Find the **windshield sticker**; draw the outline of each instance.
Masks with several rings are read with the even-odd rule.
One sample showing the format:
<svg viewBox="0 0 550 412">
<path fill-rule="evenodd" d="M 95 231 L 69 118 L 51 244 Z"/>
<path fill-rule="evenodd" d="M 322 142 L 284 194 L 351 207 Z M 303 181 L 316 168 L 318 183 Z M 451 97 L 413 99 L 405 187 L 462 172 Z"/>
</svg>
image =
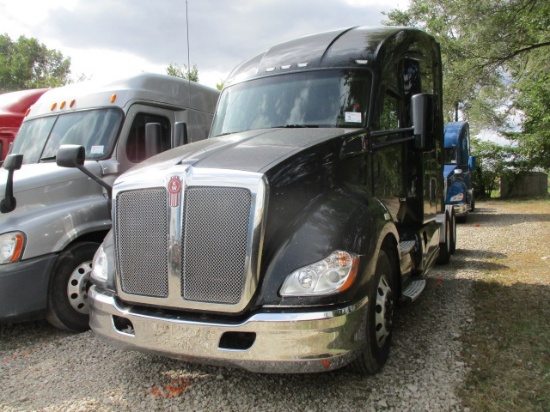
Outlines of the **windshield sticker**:
<svg viewBox="0 0 550 412">
<path fill-rule="evenodd" d="M 103 154 L 104 152 L 104 146 L 92 146 L 91 149 L 91 154 Z"/>
<path fill-rule="evenodd" d="M 345 122 L 350 123 L 362 123 L 362 117 L 360 112 L 345 112 Z"/>
</svg>

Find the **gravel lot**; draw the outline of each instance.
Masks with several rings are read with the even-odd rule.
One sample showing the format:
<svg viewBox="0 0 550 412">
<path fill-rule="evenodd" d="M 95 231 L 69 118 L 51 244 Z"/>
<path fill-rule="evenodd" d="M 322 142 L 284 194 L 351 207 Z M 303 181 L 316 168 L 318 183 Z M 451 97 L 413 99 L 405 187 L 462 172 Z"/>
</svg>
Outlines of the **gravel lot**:
<svg viewBox="0 0 550 412">
<path fill-rule="evenodd" d="M 345 369 L 323 374 L 307 375 L 260 375 L 238 370 L 196 365 L 138 353 L 123 352 L 101 343 L 92 333 L 70 334 L 56 330 L 44 321 L 12 325 L 0 325 L 0 411 L 151 411 L 301 411 L 459 411 L 464 410 L 456 393 L 468 371 L 461 359 L 461 331 L 475 326 L 469 304 L 471 285 L 488 260 L 506 253 L 512 246 L 509 235 L 511 231 L 522 236 L 521 247 L 532 247 L 540 222 L 535 218 L 522 218 L 521 210 L 500 202 L 478 203 L 478 208 L 466 224 L 459 225 L 457 250 L 449 265 L 436 267 L 430 272 L 427 288 L 418 301 L 398 311 L 392 351 L 389 362 L 380 374 L 365 379 Z M 547 231 L 550 226 L 547 216 L 543 226 Z"/>
</svg>

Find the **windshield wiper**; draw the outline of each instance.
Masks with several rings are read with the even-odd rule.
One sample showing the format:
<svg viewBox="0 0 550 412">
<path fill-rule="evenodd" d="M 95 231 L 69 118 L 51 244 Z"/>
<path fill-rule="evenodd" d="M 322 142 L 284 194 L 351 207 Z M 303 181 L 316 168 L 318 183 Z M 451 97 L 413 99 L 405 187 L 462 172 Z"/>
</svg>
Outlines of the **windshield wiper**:
<svg viewBox="0 0 550 412">
<path fill-rule="evenodd" d="M 56 155 L 52 155 L 54 156 L 51 156 L 40 158 L 40 161 L 51 161 L 56 160 Z"/>
<path fill-rule="evenodd" d="M 317 128 L 320 126 L 316 125 L 311 125 L 293 124 L 288 124 L 283 126 L 279 126 L 271 127 L 272 128 Z"/>
</svg>

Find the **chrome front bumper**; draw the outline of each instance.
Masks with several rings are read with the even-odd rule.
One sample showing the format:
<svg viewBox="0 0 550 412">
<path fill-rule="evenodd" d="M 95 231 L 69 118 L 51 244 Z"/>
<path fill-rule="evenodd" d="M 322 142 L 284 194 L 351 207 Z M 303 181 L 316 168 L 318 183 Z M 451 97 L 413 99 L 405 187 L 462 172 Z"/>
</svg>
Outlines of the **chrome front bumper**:
<svg viewBox="0 0 550 412">
<path fill-rule="evenodd" d="M 340 368 L 354 359 L 364 348 L 366 336 L 366 321 L 367 299 L 346 308 L 315 312 L 273 313 L 257 313 L 241 323 L 212 323 L 154 316 L 138 312 L 133 308 L 120 306 L 111 292 L 92 286 L 88 294 L 91 306 L 90 327 L 98 336 L 123 349 L 136 350 L 183 360 L 223 366 L 239 367 L 253 372 L 270 373 L 298 373 L 321 372 Z M 247 343 L 245 348 L 227 346 L 223 343 L 229 336 L 238 339 L 245 337 Z"/>
<path fill-rule="evenodd" d="M 467 204 L 465 203 L 459 203 L 455 204 L 452 204 L 455 215 L 456 216 L 462 216 L 468 213 L 469 212 L 469 208 Z"/>
</svg>

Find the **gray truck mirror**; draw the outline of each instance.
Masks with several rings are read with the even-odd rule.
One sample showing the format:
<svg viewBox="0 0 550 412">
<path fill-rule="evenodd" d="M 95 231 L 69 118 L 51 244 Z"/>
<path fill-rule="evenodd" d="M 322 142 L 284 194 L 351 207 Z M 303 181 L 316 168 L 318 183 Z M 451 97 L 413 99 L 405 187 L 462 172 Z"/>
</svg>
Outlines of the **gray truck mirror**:
<svg viewBox="0 0 550 412">
<path fill-rule="evenodd" d="M 65 167 L 76 167 L 84 165 L 85 155 L 85 147 L 78 145 L 61 145 L 58 150 L 56 156 L 56 162 L 58 166 Z"/>
<path fill-rule="evenodd" d="M 102 186 L 106 189 L 110 198 L 112 193 L 112 187 L 87 169 L 84 165 L 85 157 L 85 147 L 78 145 L 61 145 L 58 150 L 56 156 L 56 164 L 61 167 L 78 168 L 83 173 Z"/>
<path fill-rule="evenodd" d="M 23 155 L 21 154 L 11 154 L 6 157 L 6 158 L 3 164 L 4 168 L 11 171 L 15 170 L 19 170 L 21 168 L 23 160 Z"/>
<path fill-rule="evenodd" d="M 6 183 L 5 193 L 5 197 L 0 203 L 0 213 L 8 213 L 16 209 L 16 200 L 13 194 L 13 175 L 14 171 L 20 169 L 22 165 L 23 159 L 23 154 L 9 154 L 6 158 L 3 164 L 3 167 L 8 170 L 8 175 Z"/>
</svg>

